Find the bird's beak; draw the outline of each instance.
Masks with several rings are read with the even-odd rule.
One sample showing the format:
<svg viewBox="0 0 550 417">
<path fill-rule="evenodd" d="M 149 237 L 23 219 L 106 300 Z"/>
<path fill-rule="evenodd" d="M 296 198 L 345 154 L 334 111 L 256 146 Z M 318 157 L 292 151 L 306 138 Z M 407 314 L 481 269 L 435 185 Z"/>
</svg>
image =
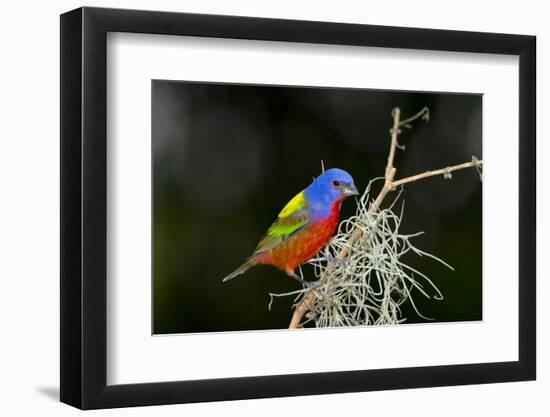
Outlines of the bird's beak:
<svg viewBox="0 0 550 417">
<path fill-rule="evenodd" d="M 350 184 L 346 186 L 345 186 L 343 190 L 344 194 L 347 196 L 359 195 L 359 193 L 355 185 L 354 184 Z"/>
</svg>

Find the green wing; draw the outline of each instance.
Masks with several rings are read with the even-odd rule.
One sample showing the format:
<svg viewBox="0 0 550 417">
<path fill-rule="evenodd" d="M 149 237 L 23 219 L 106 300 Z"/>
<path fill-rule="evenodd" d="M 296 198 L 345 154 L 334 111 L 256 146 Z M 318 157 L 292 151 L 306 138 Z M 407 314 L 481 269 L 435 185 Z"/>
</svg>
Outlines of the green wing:
<svg viewBox="0 0 550 417">
<path fill-rule="evenodd" d="M 287 204 L 279 214 L 278 217 L 268 230 L 266 234 L 259 243 L 254 253 L 264 252 L 277 246 L 290 236 L 302 229 L 309 223 L 309 217 L 307 207 L 307 202 L 302 191 L 291 200 Z"/>
</svg>

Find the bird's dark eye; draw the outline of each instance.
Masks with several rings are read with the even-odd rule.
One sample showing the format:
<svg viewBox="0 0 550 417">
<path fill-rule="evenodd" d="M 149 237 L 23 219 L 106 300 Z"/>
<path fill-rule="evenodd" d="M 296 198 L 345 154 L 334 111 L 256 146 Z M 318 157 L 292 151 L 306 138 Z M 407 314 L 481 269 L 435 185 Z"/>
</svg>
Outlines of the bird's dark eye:
<svg viewBox="0 0 550 417">
<path fill-rule="evenodd" d="M 333 185 L 334 187 L 338 187 L 340 184 L 341 183 L 337 180 L 333 180 Z"/>
</svg>

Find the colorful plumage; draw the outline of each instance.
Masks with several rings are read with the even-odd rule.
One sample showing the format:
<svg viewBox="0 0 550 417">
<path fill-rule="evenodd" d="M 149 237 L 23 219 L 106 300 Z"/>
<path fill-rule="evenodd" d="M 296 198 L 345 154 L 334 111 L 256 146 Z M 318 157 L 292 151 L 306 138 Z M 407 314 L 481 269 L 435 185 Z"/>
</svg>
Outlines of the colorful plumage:
<svg viewBox="0 0 550 417">
<path fill-rule="evenodd" d="M 326 171 L 316 178 L 313 183 L 290 200 L 280 213 L 265 235 L 260 241 L 251 257 L 235 271 L 223 279 L 224 282 L 244 273 L 252 266 L 260 264 L 272 265 L 282 270 L 292 277 L 302 282 L 302 280 L 294 271 L 296 267 L 312 258 L 326 245 L 333 234 L 338 223 L 342 201 L 347 197 L 359 194 L 352 178 L 346 171 L 337 168 L 333 168 Z"/>
</svg>

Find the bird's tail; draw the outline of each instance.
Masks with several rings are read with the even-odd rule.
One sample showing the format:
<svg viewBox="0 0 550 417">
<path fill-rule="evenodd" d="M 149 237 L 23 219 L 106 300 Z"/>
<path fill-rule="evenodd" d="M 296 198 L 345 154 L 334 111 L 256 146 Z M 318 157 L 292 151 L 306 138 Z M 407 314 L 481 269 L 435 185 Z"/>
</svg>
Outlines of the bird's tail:
<svg viewBox="0 0 550 417">
<path fill-rule="evenodd" d="M 230 274 L 226 276 L 223 280 L 223 282 L 226 282 L 244 273 L 250 268 L 256 264 L 253 260 L 253 259 L 249 259 L 243 264 L 238 268 Z"/>
</svg>

